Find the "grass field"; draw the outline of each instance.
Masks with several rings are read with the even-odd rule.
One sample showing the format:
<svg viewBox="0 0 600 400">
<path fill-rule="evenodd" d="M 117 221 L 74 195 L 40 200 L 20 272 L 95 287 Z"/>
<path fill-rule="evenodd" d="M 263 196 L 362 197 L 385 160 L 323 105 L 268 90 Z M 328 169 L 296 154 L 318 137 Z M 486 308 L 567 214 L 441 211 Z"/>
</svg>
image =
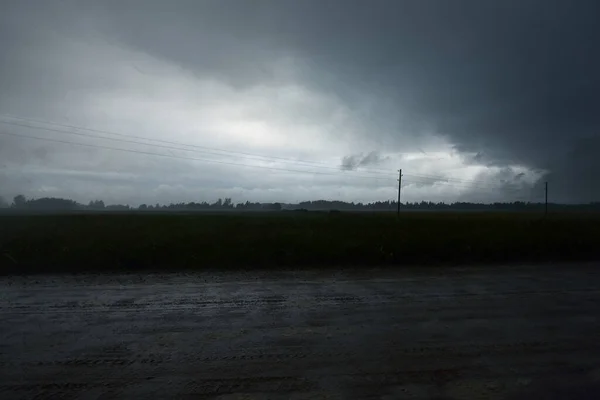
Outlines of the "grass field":
<svg viewBox="0 0 600 400">
<path fill-rule="evenodd" d="M 21 272 L 96 271 L 157 269 L 256 268 L 299 266 L 337 267 L 342 266 L 472 264 L 557 261 L 600 260 L 600 214 L 552 214 L 545 218 L 539 214 L 513 213 L 406 213 L 398 220 L 394 214 L 380 213 L 336 213 L 309 213 L 137 214 L 0 215 L 0 268 L 5 273 Z"/>
</svg>

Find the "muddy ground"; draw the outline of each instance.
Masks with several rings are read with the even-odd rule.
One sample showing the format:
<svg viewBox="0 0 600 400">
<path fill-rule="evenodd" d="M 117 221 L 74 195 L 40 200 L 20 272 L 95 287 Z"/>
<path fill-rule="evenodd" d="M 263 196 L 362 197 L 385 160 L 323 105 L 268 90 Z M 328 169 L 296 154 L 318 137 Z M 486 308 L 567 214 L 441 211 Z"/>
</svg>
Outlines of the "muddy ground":
<svg viewBox="0 0 600 400">
<path fill-rule="evenodd" d="M 398 271 L 380 270 L 334 272 L 232 273 L 0 277 L 0 398 L 128 398 L 245 398 L 304 399 L 322 398 L 425 399 L 524 398 L 597 398 L 600 380 L 600 264 L 531 267 L 437 268 Z"/>
</svg>

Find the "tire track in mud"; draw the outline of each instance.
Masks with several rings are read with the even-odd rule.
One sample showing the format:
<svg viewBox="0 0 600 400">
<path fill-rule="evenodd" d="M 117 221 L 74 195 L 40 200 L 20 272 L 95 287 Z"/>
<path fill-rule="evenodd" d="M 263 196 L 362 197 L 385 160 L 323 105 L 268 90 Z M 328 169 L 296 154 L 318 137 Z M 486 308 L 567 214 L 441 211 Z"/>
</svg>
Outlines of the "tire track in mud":
<svg viewBox="0 0 600 400">
<path fill-rule="evenodd" d="M 314 386 L 307 379 L 294 377 L 258 377 L 254 378 L 246 378 L 224 379 L 213 378 L 192 380 L 185 381 L 182 385 L 181 394 L 206 395 L 212 395 L 227 394 L 239 392 L 271 392 L 284 393 L 310 390 Z M 31 384 L 12 384 L 0 385 L 0 394 L 11 393 L 20 395 L 36 393 L 46 398 L 56 395 L 64 396 L 69 395 L 80 395 L 93 389 L 111 390 L 117 392 L 132 384 L 139 384 L 141 380 L 135 379 L 125 382 L 121 381 L 107 382 L 54 382 Z"/>
<path fill-rule="evenodd" d="M 294 361 L 304 364 L 317 364 L 325 360 L 336 360 L 340 362 L 374 362 L 389 363 L 401 358 L 414 363 L 424 363 L 436 356 L 438 362 L 446 361 L 455 365 L 469 366 L 468 361 L 480 355 L 509 358 L 513 357 L 522 358 L 543 354 L 551 354 L 555 355 L 572 354 L 580 349 L 580 345 L 574 344 L 569 346 L 546 343 L 534 343 L 516 344 L 505 345 L 466 345 L 461 347 L 453 346 L 428 346 L 408 348 L 391 348 L 385 353 L 376 352 L 368 356 L 358 352 L 340 351 L 329 351 L 293 353 L 274 353 L 270 352 L 233 355 L 197 355 L 191 354 L 175 358 L 162 354 L 150 354 L 134 358 L 77 358 L 58 360 L 16 363 L 4 362 L 0 364 L 2 368 L 18 366 L 26 368 L 53 367 L 93 368 L 98 367 L 126 367 L 134 365 L 151 367 L 162 366 L 172 363 L 185 363 L 190 366 L 199 364 L 206 365 L 211 362 L 215 365 L 233 363 L 274 363 Z M 600 346 L 587 347 L 587 351 L 600 351 Z M 396 370 L 409 373 L 412 368 Z"/>
<path fill-rule="evenodd" d="M 520 283 L 519 289 L 501 290 L 483 278 L 461 281 L 460 275 L 440 280 L 444 285 L 437 293 L 433 282 L 411 283 L 407 288 L 401 280 L 341 281 L 338 286 L 322 286 L 318 281 L 278 287 L 276 281 L 219 284 L 219 293 L 196 293 L 194 288 L 162 284 L 158 287 L 134 285 L 106 291 L 95 288 L 88 293 L 89 284 L 61 289 L 60 282 L 37 293 L 11 290 L 3 292 L 0 315 L 7 323 L 0 331 L 0 391 L 2 399 L 60 396 L 75 397 L 93 393 L 110 393 L 112 397 L 124 397 L 168 387 L 170 397 L 197 396 L 208 398 L 236 393 L 252 393 L 259 397 L 289 398 L 292 394 L 343 393 L 342 398 L 367 397 L 415 386 L 430 388 L 418 399 L 453 391 L 464 394 L 477 386 L 478 396 L 490 396 L 511 386 L 507 383 L 521 379 L 533 380 L 557 373 L 586 375 L 595 369 L 600 349 L 593 332 L 600 331 L 600 323 L 595 320 L 600 304 L 600 274 L 585 275 L 561 290 L 555 280 L 540 283 L 532 275 L 530 288 Z M 521 334 L 504 335 L 510 322 Z M 437 335 L 423 335 L 433 329 Z M 223 286 L 234 288 L 228 293 Z"/>
<path fill-rule="evenodd" d="M 515 375 L 511 373 L 499 373 L 490 378 L 482 374 L 478 368 L 465 367 L 460 369 L 452 368 L 443 369 L 437 368 L 388 372 L 363 372 L 348 374 L 329 374 L 327 378 L 347 382 L 352 390 L 365 390 L 356 398 L 383 398 L 375 390 L 392 387 L 413 387 L 417 385 L 434 388 L 438 392 L 444 392 L 446 387 L 459 388 L 467 395 L 456 398 L 506 398 L 503 396 L 489 397 L 498 393 L 502 386 L 509 382 L 515 385 L 527 386 L 532 380 L 539 378 L 547 378 L 544 368 L 540 367 L 529 373 L 527 378 L 514 379 Z M 292 376 L 272 376 L 268 377 L 190 379 L 182 381 L 175 399 L 189 394 L 195 398 L 207 396 L 215 396 L 240 393 L 251 394 L 263 399 L 265 394 L 288 396 L 292 394 L 312 393 L 321 389 L 311 379 Z M 75 381 L 53 382 L 44 382 L 32 384 L 0 384 L 0 394 L 8 396 L 16 395 L 20 398 L 25 395 L 43 398 L 74 396 L 80 396 L 94 389 L 100 389 L 105 393 L 110 393 L 117 397 L 131 386 L 148 384 L 152 380 L 135 378 L 128 380 L 87 382 Z M 590 373 L 593 369 L 571 368 L 563 369 L 564 374 L 575 374 Z M 486 387 L 477 387 L 477 383 L 487 383 Z M 431 397 L 423 396 L 418 398 L 428 399 Z M 341 398 L 348 398 L 347 394 Z M 406 397 L 393 397 L 400 399 Z M 341 391 L 333 394 L 344 393 Z"/>
<path fill-rule="evenodd" d="M 279 298 L 275 299 L 263 298 L 240 300 L 201 300 L 189 298 L 184 298 L 174 301 L 97 303 L 57 304 L 34 303 L 28 304 L 10 303 L 0 306 L 0 313 L 14 314 L 67 313 L 96 312 L 175 311 L 189 311 L 190 307 L 201 308 L 250 308 L 265 305 L 276 306 L 288 308 L 304 308 L 311 305 L 320 307 L 331 305 L 354 305 L 358 304 L 378 306 L 392 304 L 402 305 L 408 307 L 436 301 L 453 300 L 460 302 L 487 301 L 497 300 L 513 296 L 526 297 L 552 296 L 556 298 L 560 296 L 587 295 L 591 296 L 590 301 L 594 301 L 600 294 L 600 289 L 584 289 L 580 290 L 542 290 L 516 291 L 492 293 L 420 294 L 405 295 L 365 296 L 319 296 L 303 297 L 293 296 L 293 301 L 287 298 Z"/>
</svg>

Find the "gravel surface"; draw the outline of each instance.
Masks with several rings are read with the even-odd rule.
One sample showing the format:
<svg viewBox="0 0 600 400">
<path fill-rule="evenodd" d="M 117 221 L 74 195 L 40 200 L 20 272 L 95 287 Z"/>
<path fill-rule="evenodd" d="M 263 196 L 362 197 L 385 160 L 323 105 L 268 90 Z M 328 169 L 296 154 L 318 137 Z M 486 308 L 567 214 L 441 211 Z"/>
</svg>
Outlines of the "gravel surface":
<svg viewBox="0 0 600 400">
<path fill-rule="evenodd" d="M 155 274 L 6 277 L 0 279 L 0 399 L 33 398 L 127 398 L 313 399 L 322 398 L 424 399 L 529 398 L 574 399 L 600 398 L 600 373 L 600 264 L 558 266 L 383 270 L 324 272 Z"/>
</svg>

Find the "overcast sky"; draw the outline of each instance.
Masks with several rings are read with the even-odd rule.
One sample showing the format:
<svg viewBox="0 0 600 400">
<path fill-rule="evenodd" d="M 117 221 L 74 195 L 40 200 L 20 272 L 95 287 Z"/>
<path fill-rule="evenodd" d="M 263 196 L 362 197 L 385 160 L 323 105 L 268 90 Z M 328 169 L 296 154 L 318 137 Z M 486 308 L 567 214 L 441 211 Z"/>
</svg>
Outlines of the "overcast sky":
<svg viewBox="0 0 600 400">
<path fill-rule="evenodd" d="M 0 196 L 11 199 L 14 195 L 68 197 L 84 202 L 99 198 L 108 202 L 145 203 L 213 200 L 231 196 L 236 203 L 244 200 L 293 202 L 314 199 L 358 201 L 390 200 L 397 197 L 397 169 L 403 168 L 403 201 L 471 201 L 543 200 L 543 181 L 549 182 L 551 200 L 565 202 L 600 201 L 600 54 L 600 3 L 596 0 L 450 0 L 313 0 L 142 0 L 138 1 L 32 0 L 5 0 L 0 3 Z"/>
</svg>

